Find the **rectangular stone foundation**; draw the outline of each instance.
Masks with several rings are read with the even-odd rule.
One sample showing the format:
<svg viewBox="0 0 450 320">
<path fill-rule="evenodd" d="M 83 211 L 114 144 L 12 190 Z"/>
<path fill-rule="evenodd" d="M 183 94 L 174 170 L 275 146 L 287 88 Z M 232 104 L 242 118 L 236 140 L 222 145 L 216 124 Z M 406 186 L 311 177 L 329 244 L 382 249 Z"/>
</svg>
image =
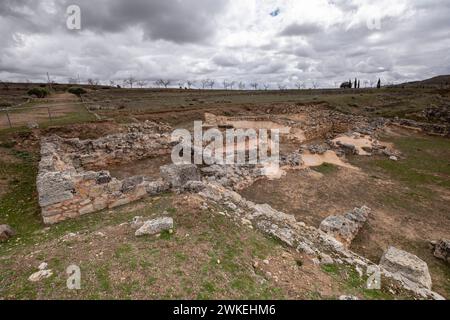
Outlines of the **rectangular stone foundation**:
<svg viewBox="0 0 450 320">
<path fill-rule="evenodd" d="M 37 180 L 37 187 L 39 195 L 39 202 L 44 223 L 52 224 L 101 210 L 115 208 L 146 197 L 167 191 L 170 186 L 162 180 L 154 180 L 141 176 L 132 177 L 122 180 L 111 177 L 109 171 L 97 171 L 87 170 L 86 167 L 106 167 L 110 164 L 126 163 L 143 158 L 152 157 L 170 153 L 170 135 L 155 133 L 156 124 L 146 123 L 140 128 L 134 125 L 128 133 L 114 135 L 95 140 L 64 139 L 57 136 L 44 138 L 41 143 L 41 158 Z"/>
</svg>

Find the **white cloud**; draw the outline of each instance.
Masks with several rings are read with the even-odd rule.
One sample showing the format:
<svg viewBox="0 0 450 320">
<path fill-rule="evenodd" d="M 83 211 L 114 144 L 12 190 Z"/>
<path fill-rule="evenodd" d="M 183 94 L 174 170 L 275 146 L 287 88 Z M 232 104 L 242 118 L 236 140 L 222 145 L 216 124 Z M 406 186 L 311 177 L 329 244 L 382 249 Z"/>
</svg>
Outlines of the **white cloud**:
<svg viewBox="0 0 450 320">
<path fill-rule="evenodd" d="M 322 0 L 310 1 L 288 0 L 270 1 L 248 0 L 234 1 L 230 0 L 210 1 L 204 0 L 180 2 L 176 0 L 129 0 L 125 2 L 117 0 L 79 1 L 82 8 L 82 30 L 78 32 L 65 29 L 65 1 L 45 0 L 38 3 L 30 0 L 5 0 L 0 3 L 0 78 L 14 80 L 43 80 L 48 70 L 59 82 L 75 76 L 105 80 L 123 78 L 131 74 L 138 78 L 151 80 L 163 77 L 175 80 L 214 78 L 219 83 L 224 80 L 271 82 L 273 86 L 291 81 L 317 81 L 323 86 L 351 78 L 371 79 L 381 76 L 387 81 L 412 80 L 449 72 L 450 26 L 450 6 L 447 0 L 380 0 L 376 2 L 365 0 Z M 381 30 L 367 28 L 367 19 L 380 18 Z M 277 17 L 269 14 L 279 8 Z"/>
</svg>

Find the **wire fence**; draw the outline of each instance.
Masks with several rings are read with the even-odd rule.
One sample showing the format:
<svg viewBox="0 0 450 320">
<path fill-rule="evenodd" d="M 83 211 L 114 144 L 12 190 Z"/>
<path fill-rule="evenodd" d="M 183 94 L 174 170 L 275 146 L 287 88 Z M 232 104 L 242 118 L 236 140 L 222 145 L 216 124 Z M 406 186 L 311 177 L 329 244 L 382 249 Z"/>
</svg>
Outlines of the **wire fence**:
<svg viewBox="0 0 450 320">
<path fill-rule="evenodd" d="M 81 102 L 72 101 L 64 103 L 57 103 L 38 106 L 33 106 L 23 107 L 26 103 L 19 104 L 13 107 L 1 108 L 0 111 L 0 129 L 10 128 L 33 124 L 37 123 L 37 124 L 48 121 L 50 122 L 58 118 L 81 111 L 90 113 L 99 120 L 101 119 L 99 115 L 89 109 L 89 105 L 93 104 L 92 102 L 88 102 L 81 100 Z M 78 109 L 83 107 L 83 110 Z"/>
</svg>

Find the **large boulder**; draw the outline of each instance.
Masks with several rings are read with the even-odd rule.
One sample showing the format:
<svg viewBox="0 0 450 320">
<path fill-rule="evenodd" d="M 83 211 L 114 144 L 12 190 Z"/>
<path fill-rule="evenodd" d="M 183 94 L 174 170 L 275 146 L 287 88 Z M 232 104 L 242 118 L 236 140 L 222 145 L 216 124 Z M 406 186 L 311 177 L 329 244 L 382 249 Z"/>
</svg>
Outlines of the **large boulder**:
<svg viewBox="0 0 450 320">
<path fill-rule="evenodd" d="M 431 276 L 430 275 L 427 264 L 422 260 L 416 256 L 412 254 L 398 249 L 391 246 L 383 255 L 380 261 L 380 266 L 392 273 L 399 275 L 404 278 L 427 289 L 431 290 L 432 284 Z"/>
<path fill-rule="evenodd" d="M 185 164 L 179 165 L 171 164 L 173 165 L 168 165 L 160 167 L 161 177 L 174 188 L 180 188 L 190 181 L 200 181 L 201 177 L 198 169 L 196 165 L 192 164 Z"/>
<path fill-rule="evenodd" d="M 14 236 L 15 236 L 16 232 L 8 225 L 0 225 L 0 241 L 5 241 Z"/>
<path fill-rule="evenodd" d="M 450 263 L 450 240 L 443 239 L 436 243 L 436 244 L 434 248 L 434 256 L 447 262 Z"/>
<path fill-rule="evenodd" d="M 169 217 L 162 217 L 164 218 L 160 218 L 144 222 L 142 226 L 135 232 L 135 236 L 153 235 L 163 232 L 161 231 L 165 231 L 173 229 L 173 219 Z"/>
<path fill-rule="evenodd" d="M 320 226 L 320 230 L 332 236 L 345 245 L 349 246 L 353 240 L 357 235 L 359 231 L 367 220 L 370 210 L 368 207 L 363 206 L 363 207 L 355 209 L 342 215 L 338 215 L 330 216 L 323 220 Z"/>
</svg>

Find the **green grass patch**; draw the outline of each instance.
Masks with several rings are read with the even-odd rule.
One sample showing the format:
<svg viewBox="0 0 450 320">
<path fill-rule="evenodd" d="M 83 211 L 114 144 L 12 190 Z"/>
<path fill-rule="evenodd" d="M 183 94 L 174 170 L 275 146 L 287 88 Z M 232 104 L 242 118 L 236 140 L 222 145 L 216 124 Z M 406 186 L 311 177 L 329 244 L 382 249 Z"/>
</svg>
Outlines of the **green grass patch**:
<svg viewBox="0 0 450 320">
<path fill-rule="evenodd" d="M 335 172 L 338 170 L 338 167 L 332 164 L 326 163 L 323 164 L 319 166 L 311 168 L 313 169 L 313 170 L 321 173 L 325 175 L 334 173 Z"/>
</svg>

